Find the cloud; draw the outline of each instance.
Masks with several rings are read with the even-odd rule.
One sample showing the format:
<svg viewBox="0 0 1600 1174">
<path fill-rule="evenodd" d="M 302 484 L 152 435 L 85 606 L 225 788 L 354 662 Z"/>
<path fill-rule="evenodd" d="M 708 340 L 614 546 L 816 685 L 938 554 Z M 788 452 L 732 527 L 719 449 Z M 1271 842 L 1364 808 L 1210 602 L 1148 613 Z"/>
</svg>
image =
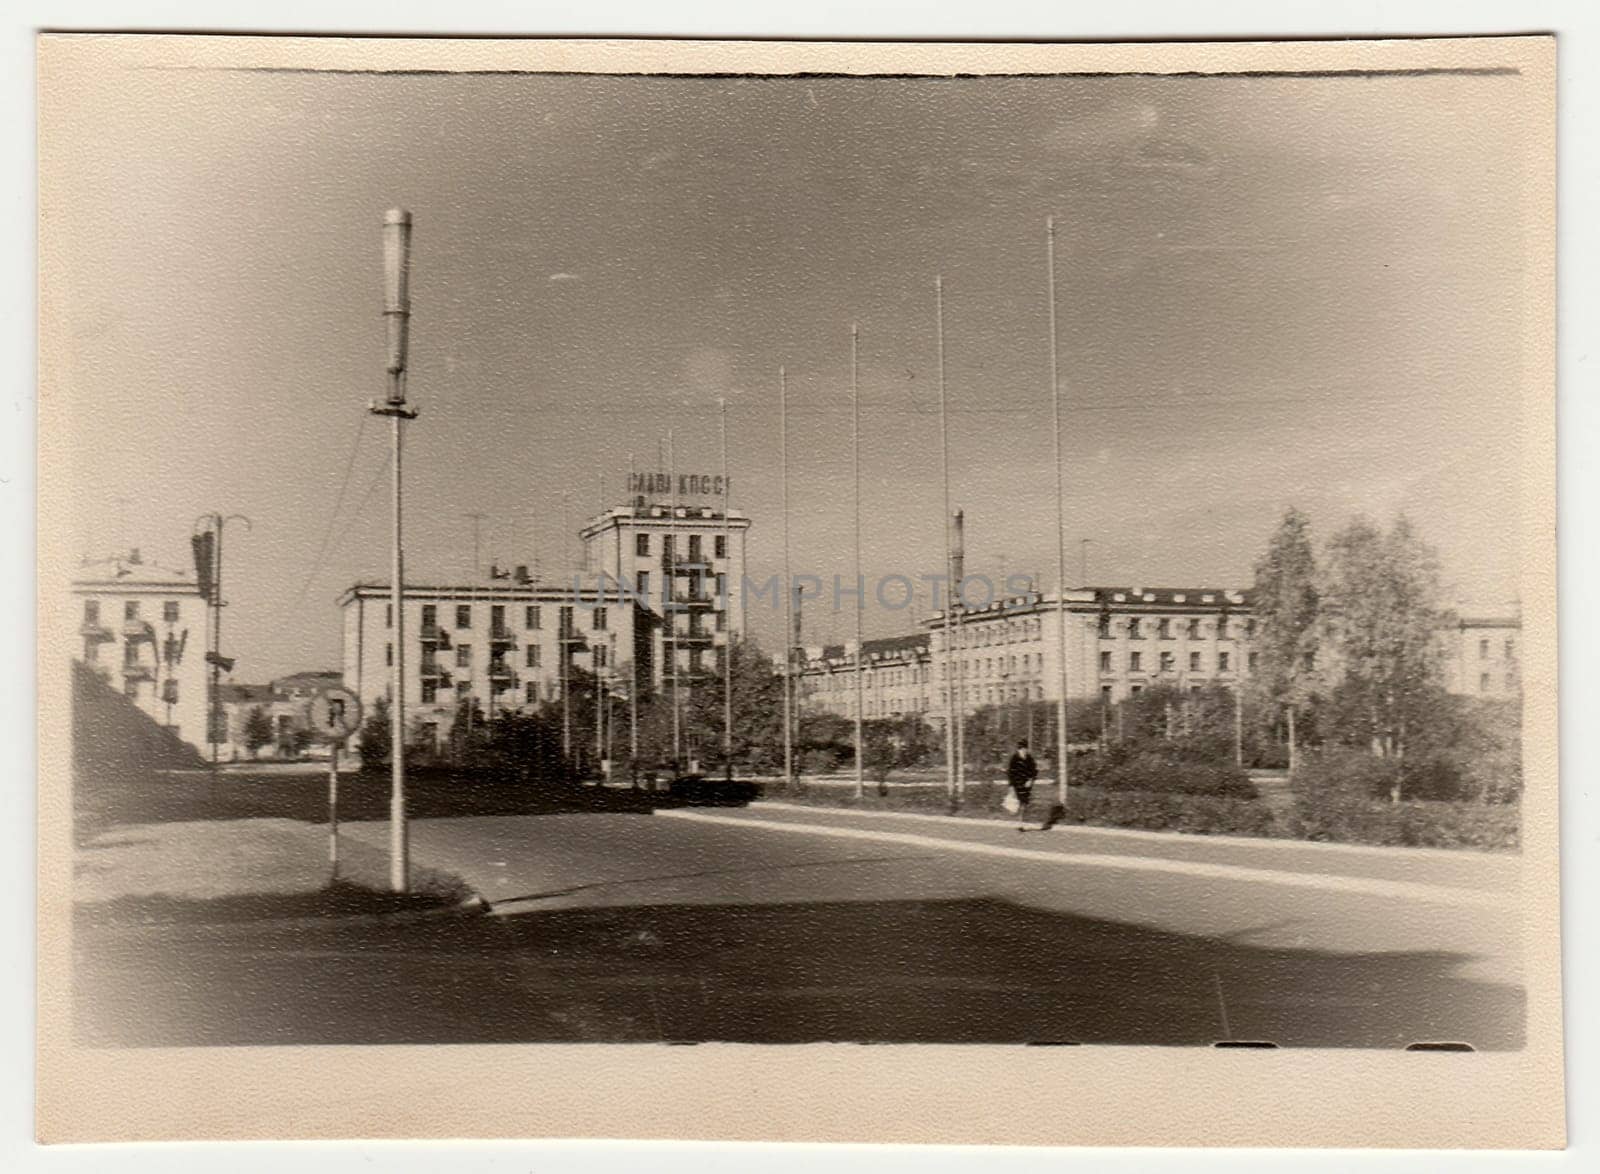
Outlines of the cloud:
<svg viewBox="0 0 1600 1174">
<path fill-rule="evenodd" d="M 581 280 L 581 275 L 567 272 L 558 272 L 549 275 L 548 280 L 551 283 L 575 282 Z"/>
</svg>

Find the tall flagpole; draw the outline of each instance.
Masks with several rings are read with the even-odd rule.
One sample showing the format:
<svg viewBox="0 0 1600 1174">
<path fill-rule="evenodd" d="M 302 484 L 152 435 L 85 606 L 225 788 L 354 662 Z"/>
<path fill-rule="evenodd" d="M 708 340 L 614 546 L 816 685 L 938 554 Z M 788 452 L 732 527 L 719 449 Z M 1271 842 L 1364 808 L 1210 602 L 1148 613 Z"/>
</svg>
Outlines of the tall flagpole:
<svg viewBox="0 0 1600 1174">
<path fill-rule="evenodd" d="M 854 537 L 854 585 L 856 592 L 855 629 L 855 791 L 858 798 L 864 796 L 864 764 L 863 687 L 864 652 L 862 626 L 864 606 L 861 560 L 861 507 L 858 354 L 858 325 L 852 322 L 851 329 L 852 460 L 853 467 Z"/>
<path fill-rule="evenodd" d="M 943 294 L 942 275 L 936 278 L 936 340 L 938 356 L 938 373 L 943 501 L 942 510 L 946 574 L 948 580 L 954 566 L 951 524 L 947 395 L 944 373 L 943 316 Z M 956 800 L 958 785 L 957 748 L 957 705 L 954 668 L 954 583 L 944 606 L 945 652 L 944 675 L 947 700 L 945 731 L 947 767 L 947 792 L 952 805 Z"/>
<path fill-rule="evenodd" d="M 792 681 L 794 652 L 793 643 L 793 596 L 790 559 L 788 446 L 787 437 L 787 394 L 786 369 L 780 366 L 780 429 L 783 531 L 783 569 L 785 612 L 783 641 L 784 651 L 783 729 L 784 735 L 784 779 L 786 788 L 793 786 L 794 776 L 793 768 Z"/>
<path fill-rule="evenodd" d="M 723 532 L 723 572 L 721 598 L 724 634 L 723 652 L 724 702 L 724 779 L 729 783 L 733 782 L 732 717 L 733 679 L 733 650 L 734 630 L 730 616 L 732 552 L 731 531 L 731 482 L 728 471 L 726 400 L 719 397 L 719 437 L 720 441 L 724 523 Z"/>
<path fill-rule="evenodd" d="M 630 661 L 631 667 L 631 686 L 629 692 L 630 726 L 630 784 L 637 788 L 638 746 L 639 642 L 636 637 Z M 629 485 L 633 485 L 635 473 L 635 457 L 631 451 L 628 455 L 629 467 Z M 638 623 L 641 612 L 636 609 L 633 614 L 635 618 L 629 629 L 633 630 Z M 619 548 L 618 563 L 620 580 L 621 570 L 621 553 Z M 640 601 L 648 608 L 648 598 Z M 619 607 L 622 596 L 619 590 Z M 636 577 L 633 585 L 637 584 Z"/>
<path fill-rule="evenodd" d="M 1058 568 L 1057 615 L 1059 673 L 1057 711 L 1057 802 L 1065 807 L 1067 800 L 1068 776 L 1068 756 L 1067 705 L 1068 683 L 1066 584 L 1066 546 L 1063 485 L 1062 418 L 1058 354 L 1055 265 L 1055 220 L 1051 216 L 1047 221 L 1047 254 L 1050 367 L 1053 419 Z"/>
<path fill-rule="evenodd" d="M 676 619 L 676 571 L 679 560 L 679 553 L 676 547 L 676 523 L 678 504 L 674 433 L 670 428 L 667 434 L 669 477 L 671 484 L 670 511 L 668 542 L 669 550 L 663 607 L 671 642 L 671 651 L 669 656 L 671 721 L 674 777 L 682 773 L 681 736 L 678 678 L 678 635 Z"/>
</svg>

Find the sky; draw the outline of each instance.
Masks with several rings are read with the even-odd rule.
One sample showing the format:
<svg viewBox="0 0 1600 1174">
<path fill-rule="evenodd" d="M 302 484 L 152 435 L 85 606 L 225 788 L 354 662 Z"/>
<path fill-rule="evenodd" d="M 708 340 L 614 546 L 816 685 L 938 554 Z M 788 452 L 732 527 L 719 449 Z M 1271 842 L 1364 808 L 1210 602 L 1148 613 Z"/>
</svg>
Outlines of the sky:
<svg viewBox="0 0 1600 1174">
<path fill-rule="evenodd" d="M 851 573 L 850 323 L 859 323 L 864 573 L 937 574 L 944 544 L 934 278 L 943 277 L 951 506 L 966 512 L 969 571 L 1056 577 L 1045 218 L 1057 219 L 1057 300 L 1070 581 L 1126 584 L 1245 586 L 1278 516 L 1294 504 L 1323 540 L 1359 512 L 1386 523 L 1402 510 L 1441 556 L 1448 602 L 1503 610 L 1517 595 L 1523 232 L 1517 76 L 1332 77 L 687 78 L 104 71 L 73 95 L 80 116 L 43 144 L 74 198 L 42 209 L 49 301 L 72 347 L 61 375 L 78 553 L 95 557 L 137 545 L 148 559 L 183 566 L 197 514 L 245 514 L 227 533 L 225 646 L 244 681 L 340 664 L 337 595 L 355 580 L 388 574 L 387 425 L 364 410 L 384 389 L 380 226 L 386 207 L 414 213 L 410 398 L 421 414 L 405 434 L 408 581 L 461 581 L 473 575 L 473 513 L 482 513 L 481 562 L 532 563 L 554 576 L 574 561 L 578 521 L 618 500 L 630 458 L 651 469 L 670 428 L 679 471 L 719 472 L 717 399 L 726 398 L 734 507 L 751 515 L 750 574 L 763 579 L 783 566 L 779 366 L 789 379 L 790 561 L 797 574 Z M 849 606 L 808 616 L 808 643 L 849 636 Z M 868 635 L 905 631 L 909 613 L 869 608 Z M 776 643 L 777 616 L 757 615 L 754 634 Z"/>
</svg>

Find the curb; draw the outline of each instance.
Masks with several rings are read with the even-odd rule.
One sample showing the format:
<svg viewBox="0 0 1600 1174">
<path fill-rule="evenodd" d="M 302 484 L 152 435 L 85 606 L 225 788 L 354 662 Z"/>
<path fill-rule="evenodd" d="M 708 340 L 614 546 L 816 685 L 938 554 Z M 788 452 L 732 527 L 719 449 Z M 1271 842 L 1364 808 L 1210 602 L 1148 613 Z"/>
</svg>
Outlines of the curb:
<svg viewBox="0 0 1600 1174">
<path fill-rule="evenodd" d="M 456 903 L 435 908 L 313 917 L 275 918 L 270 917 L 221 922 L 156 921 L 145 923 L 100 923 L 87 927 L 89 932 L 123 933 L 146 931 L 204 930 L 218 937 L 228 937 L 262 929 L 288 930 L 324 927 L 405 924 L 454 917 L 471 917 L 487 915 L 492 906 L 475 890 L 471 895 Z"/>
</svg>

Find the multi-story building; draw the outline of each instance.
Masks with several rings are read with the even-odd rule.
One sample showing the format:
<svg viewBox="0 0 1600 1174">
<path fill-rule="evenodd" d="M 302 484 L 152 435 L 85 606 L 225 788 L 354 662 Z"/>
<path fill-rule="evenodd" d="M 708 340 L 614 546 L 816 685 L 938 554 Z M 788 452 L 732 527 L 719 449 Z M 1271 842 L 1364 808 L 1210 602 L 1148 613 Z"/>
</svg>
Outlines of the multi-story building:
<svg viewBox="0 0 1600 1174">
<path fill-rule="evenodd" d="M 1521 620 L 1514 615 L 1461 617 L 1445 632 L 1444 666 L 1447 688 L 1454 693 L 1476 696 L 1506 698 L 1519 696 L 1521 691 L 1520 654 Z"/>
<path fill-rule="evenodd" d="M 208 679 L 206 663 L 207 602 L 192 572 L 168 569 L 143 561 L 137 548 L 123 556 L 81 564 L 70 587 L 81 608 L 77 656 L 85 666 L 118 689 L 140 709 L 197 750 L 207 744 Z"/>
<path fill-rule="evenodd" d="M 503 574 L 497 567 L 480 583 L 405 585 L 406 709 L 427 736 L 446 737 L 462 700 L 472 699 L 487 717 L 558 701 L 577 669 L 597 676 L 614 696 L 626 696 L 630 689 L 692 688 L 719 670 L 730 639 L 744 631 L 740 589 L 744 581 L 747 517 L 700 505 L 659 505 L 642 498 L 627 506 L 608 509 L 582 527 L 583 566 L 564 581 L 537 581 L 523 565 Z M 368 706 L 391 693 L 393 614 L 389 585 L 362 581 L 343 593 L 343 680 Z"/>
<path fill-rule="evenodd" d="M 952 684 L 964 713 L 1006 702 L 1055 700 L 1061 696 L 1059 623 L 1065 610 L 1068 698 L 1118 701 L 1155 684 L 1170 684 L 1193 691 L 1214 683 L 1233 687 L 1256 667 L 1251 645 L 1256 631 L 1248 591 L 1213 588 L 1092 587 L 1067 590 L 1064 601 L 1034 593 L 1000 600 L 947 617 L 938 613 L 923 621 L 926 633 L 867 642 L 861 662 L 864 717 L 889 717 L 918 712 L 937 722 L 949 709 Z M 806 650 L 802 688 L 807 699 L 830 712 L 854 716 L 856 658 L 853 644 Z"/>
</svg>

